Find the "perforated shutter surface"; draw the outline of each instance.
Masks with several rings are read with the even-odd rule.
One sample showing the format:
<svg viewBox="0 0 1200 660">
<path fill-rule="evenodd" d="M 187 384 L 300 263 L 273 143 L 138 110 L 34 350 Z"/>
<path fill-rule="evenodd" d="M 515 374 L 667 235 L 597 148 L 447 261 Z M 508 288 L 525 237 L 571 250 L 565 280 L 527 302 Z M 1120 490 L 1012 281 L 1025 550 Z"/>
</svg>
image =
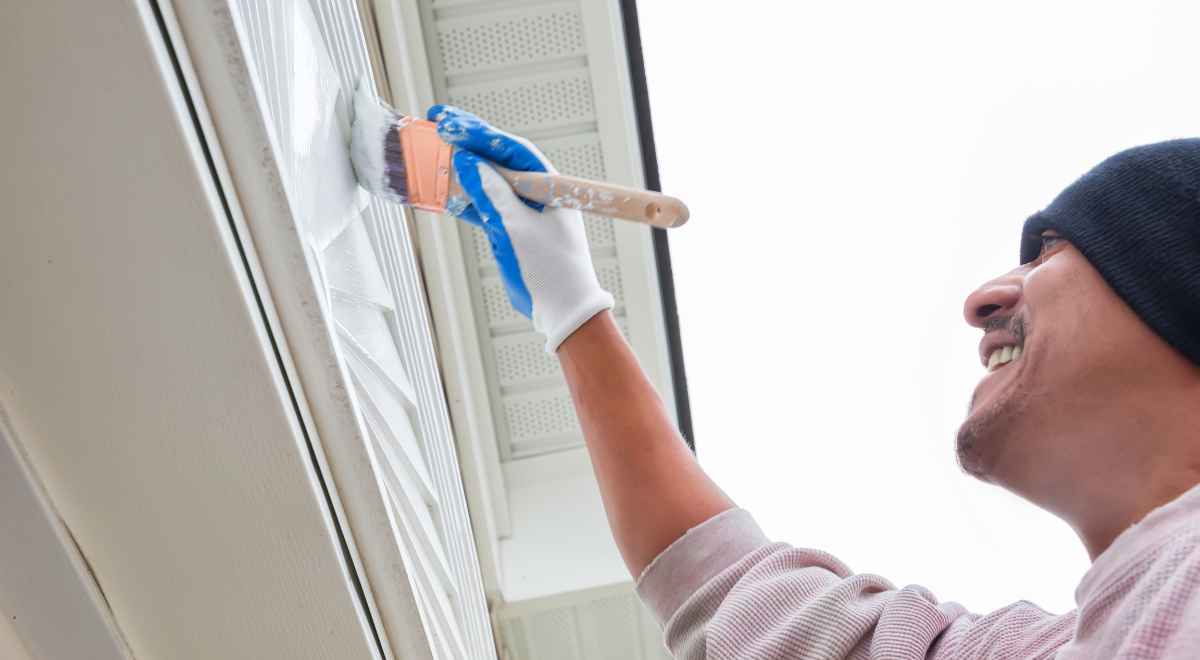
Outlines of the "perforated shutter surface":
<svg viewBox="0 0 1200 660">
<path fill-rule="evenodd" d="M 581 10 L 577 1 L 530 6 L 515 2 L 483 3 L 423 1 L 432 20 L 425 28 L 435 75 L 435 87 L 442 100 L 475 113 L 503 129 L 530 138 L 562 173 L 600 180 L 609 179 L 598 127 L 597 107 Z M 583 440 L 556 360 L 542 351 L 543 343 L 526 320 L 510 307 L 484 232 L 465 225 L 460 229 L 469 273 L 477 292 L 475 302 L 478 317 L 487 320 L 479 339 L 487 362 L 501 460 L 513 460 L 580 446 Z M 614 312 L 620 322 L 626 312 L 613 220 L 585 213 L 585 227 L 600 283 L 617 298 Z"/>
</svg>

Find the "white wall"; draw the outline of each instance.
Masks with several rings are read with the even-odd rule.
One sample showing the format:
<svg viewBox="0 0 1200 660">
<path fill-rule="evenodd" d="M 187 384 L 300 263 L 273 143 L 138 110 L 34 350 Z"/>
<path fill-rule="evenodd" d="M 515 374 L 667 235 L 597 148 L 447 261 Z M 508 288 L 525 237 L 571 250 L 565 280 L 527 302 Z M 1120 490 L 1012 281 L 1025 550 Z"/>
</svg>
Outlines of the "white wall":
<svg viewBox="0 0 1200 660">
<path fill-rule="evenodd" d="M 12 617 L 6 612 L 0 610 L 0 658 L 7 660 L 35 660 L 29 653 L 22 642 L 18 637 L 12 623 Z"/>
<path fill-rule="evenodd" d="M 0 399 L 37 474 L 91 569 L 135 658 L 375 658 L 377 648 L 365 623 L 304 440 L 234 240 L 154 17 L 145 1 L 103 6 L 59 0 L 20 4 L 0 28 L 0 87 L 14 91 L 0 105 L 0 126 L 17 126 L 6 144 L 0 194 L 7 207 L 0 234 Z"/>
</svg>

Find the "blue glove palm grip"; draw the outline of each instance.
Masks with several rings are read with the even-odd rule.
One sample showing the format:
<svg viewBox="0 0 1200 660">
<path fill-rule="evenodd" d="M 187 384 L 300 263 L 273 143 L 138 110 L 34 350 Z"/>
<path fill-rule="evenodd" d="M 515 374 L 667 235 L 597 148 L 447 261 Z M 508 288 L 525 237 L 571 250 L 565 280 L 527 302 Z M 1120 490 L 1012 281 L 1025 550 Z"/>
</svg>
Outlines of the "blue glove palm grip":
<svg viewBox="0 0 1200 660">
<path fill-rule="evenodd" d="M 438 104 L 431 107 L 427 113 L 427 119 L 437 122 L 438 133 L 444 141 L 509 169 L 520 171 L 546 172 L 547 168 L 543 161 L 525 145 L 511 136 L 496 129 L 475 115 L 452 106 Z M 540 211 L 545 207 L 542 203 L 521 199 L 530 207 Z"/>
<path fill-rule="evenodd" d="M 532 318 L 532 303 L 530 294 L 524 282 L 516 254 L 509 236 L 503 224 L 503 219 L 483 190 L 478 168 L 482 163 L 476 154 L 463 150 L 454 152 L 453 164 L 463 189 L 473 201 L 461 211 L 459 217 L 483 229 L 489 241 L 511 304 L 525 317 Z"/>
<path fill-rule="evenodd" d="M 436 105 L 428 109 L 427 118 L 438 123 L 438 131 L 443 140 L 457 147 L 452 162 L 461 185 L 472 202 L 458 213 L 458 217 L 481 228 L 487 236 L 501 274 L 508 298 L 517 311 L 528 318 L 532 318 L 532 299 L 523 278 L 517 256 L 501 215 L 483 189 L 479 168 L 483 163 L 481 157 L 513 170 L 545 172 L 547 166 L 523 144 L 471 114 L 450 106 Z M 543 205 L 521 200 L 536 210 L 542 211 Z"/>
</svg>

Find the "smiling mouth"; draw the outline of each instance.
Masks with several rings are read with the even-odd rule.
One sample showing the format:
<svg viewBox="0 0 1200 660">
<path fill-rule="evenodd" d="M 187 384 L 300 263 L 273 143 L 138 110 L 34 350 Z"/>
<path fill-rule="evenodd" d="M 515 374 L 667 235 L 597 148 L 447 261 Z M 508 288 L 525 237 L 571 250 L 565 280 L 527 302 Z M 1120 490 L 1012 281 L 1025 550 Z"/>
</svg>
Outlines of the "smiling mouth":
<svg viewBox="0 0 1200 660">
<path fill-rule="evenodd" d="M 995 348 L 989 355 L 987 365 L 987 371 L 991 373 L 1020 358 L 1023 350 L 1020 345 L 1008 345 Z"/>
</svg>

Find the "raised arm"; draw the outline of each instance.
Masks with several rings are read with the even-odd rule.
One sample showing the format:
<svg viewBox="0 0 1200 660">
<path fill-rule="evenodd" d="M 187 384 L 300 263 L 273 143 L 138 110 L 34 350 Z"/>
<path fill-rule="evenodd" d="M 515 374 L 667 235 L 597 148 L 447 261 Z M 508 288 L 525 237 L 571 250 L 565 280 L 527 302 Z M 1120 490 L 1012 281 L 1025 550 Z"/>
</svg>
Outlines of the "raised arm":
<svg viewBox="0 0 1200 660">
<path fill-rule="evenodd" d="M 593 317 L 562 343 L 557 352 L 581 423 L 613 535 L 629 569 L 635 577 L 668 545 L 694 527 L 734 505 L 698 465 L 676 429 L 662 403 L 607 309 Z"/>
<path fill-rule="evenodd" d="M 515 170 L 552 171 L 553 167 L 532 144 L 519 137 L 509 135 L 456 108 L 435 105 L 428 115 L 438 122 L 441 137 L 456 146 L 453 166 L 468 198 L 449 205 L 464 219 L 486 231 L 511 303 L 547 338 L 546 350 L 559 355 L 587 443 L 614 538 L 631 573 L 637 577 L 660 551 L 688 530 L 733 505 L 700 469 L 611 317 L 612 296 L 598 285 L 579 210 L 547 208 L 520 200 L 491 166 L 492 162 Z"/>
<path fill-rule="evenodd" d="M 598 285 L 579 211 L 540 207 L 520 200 L 490 165 L 490 161 L 513 169 L 547 171 L 553 168 L 528 141 L 501 132 L 463 111 L 436 105 L 430 112 L 443 138 L 459 147 L 454 156 L 454 169 L 469 199 L 456 200 L 449 207 L 487 233 L 511 303 L 546 337 L 546 350 L 559 358 L 582 426 L 614 538 L 631 573 L 638 578 L 637 592 L 663 626 L 667 645 L 678 658 L 717 660 L 816 658 L 944 660 L 973 657 L 1048 657 L 1048 649 L 1074 626 L 1073 616 L 1054 617 L 1024 602 L 979 619 L 953 603 L 940 603 L 926 590 L 913 586 L 898 589 L 878 576 L 855 574 L 829 554 L 769 542 L 747 511 L 738 510 L 700 469 L 611 317 L 613 298 Z M 798 502 L 798 514 L 831 502 Z"/>
</svg>

